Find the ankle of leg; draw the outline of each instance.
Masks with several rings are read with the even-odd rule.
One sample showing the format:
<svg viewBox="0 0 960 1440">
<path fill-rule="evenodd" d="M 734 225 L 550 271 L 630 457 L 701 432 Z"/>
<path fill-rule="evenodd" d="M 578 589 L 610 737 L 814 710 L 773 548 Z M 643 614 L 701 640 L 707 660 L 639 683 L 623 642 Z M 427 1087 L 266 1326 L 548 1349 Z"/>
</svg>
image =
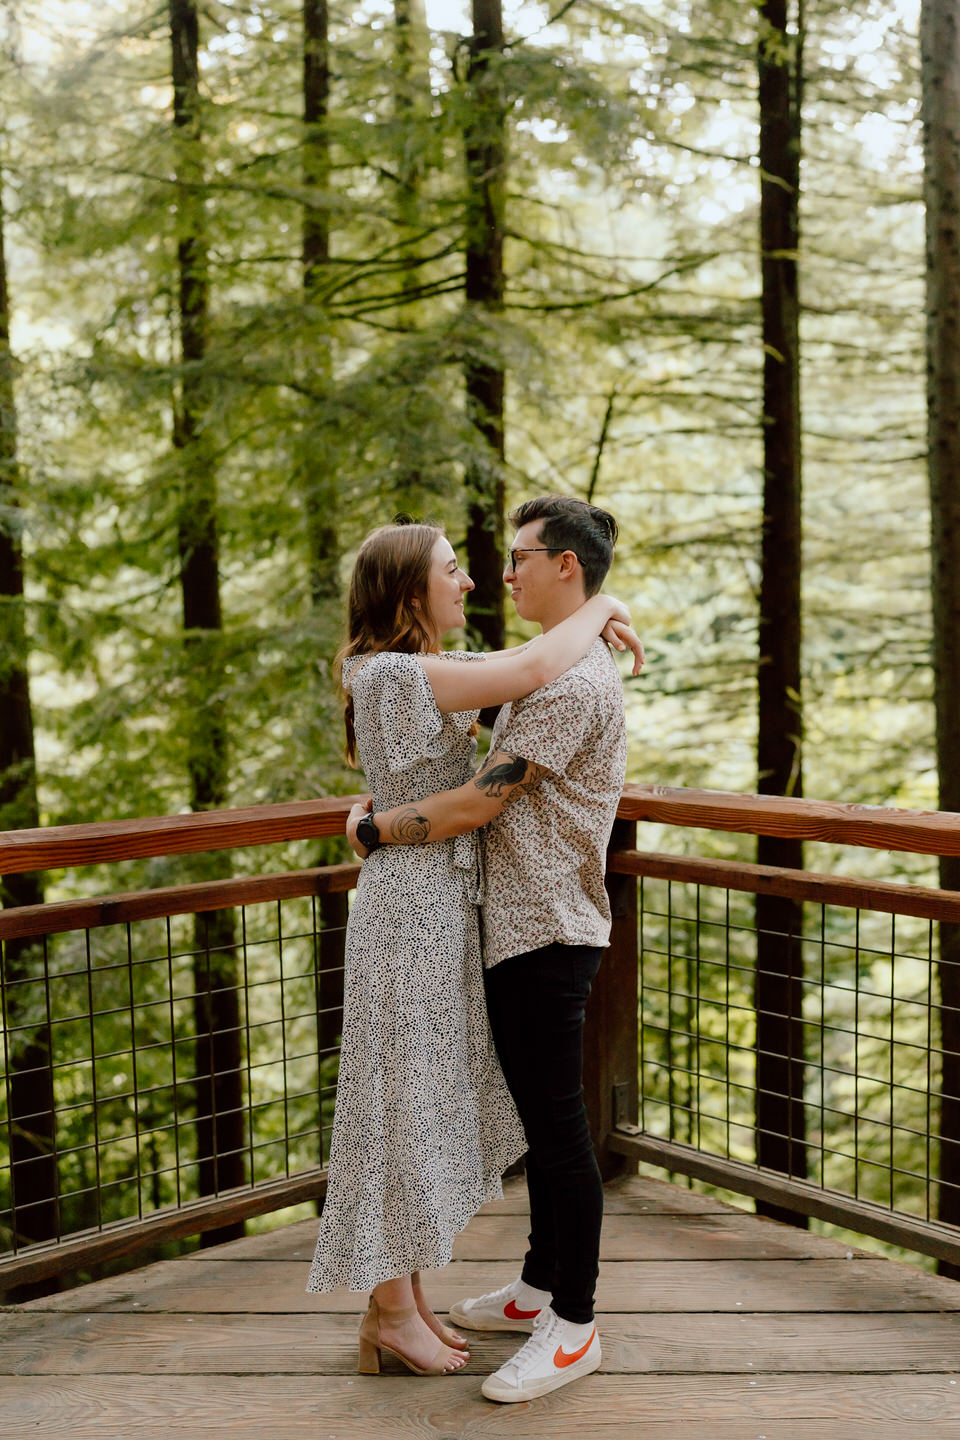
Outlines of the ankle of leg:
<svg viewBox="0 0 960 1440">
<path fill-rule="evenodd" d="M 517 1303 L 521 1304 L 522 1308 L 532 1308 L 536 1306 L 542 1308 L 550 1302 L 551 1294 L 549 1290 L 543 1289 L 530 1284 L 521 1277 L 517 1283 Z"/>
</svg>

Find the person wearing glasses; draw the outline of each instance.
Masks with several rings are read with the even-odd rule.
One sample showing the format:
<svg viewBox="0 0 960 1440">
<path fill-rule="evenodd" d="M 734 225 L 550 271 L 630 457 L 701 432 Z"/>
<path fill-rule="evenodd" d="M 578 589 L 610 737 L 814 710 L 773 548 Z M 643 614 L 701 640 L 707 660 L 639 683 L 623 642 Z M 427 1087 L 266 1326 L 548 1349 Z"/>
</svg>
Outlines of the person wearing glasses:
<svg viewBox="0 0 960 1440">
<path fill-rule="evenodd" d="M 347 831 L 369 863 L 399 847 L 432 846 L 481 829 L 484 878 L 482 918 L 486 998 L 495 1047 L 527 1137 L 526 1171 L 531 1217 L 529 1245 L 519 1277 L 497 1291 L 460 1302 L 449 1310 L 453 1322 L 467 1329 L 533 1332 L 521 1349 L 481 1386 L 486 1398 L 506 1402 L 534 1399 L 596 1369 L 602 1359 L 593 1308 L 604 1197 L 583 1103 L 581 1075 L 584 1006 L 609 936 L 611 914 L 603 879 L 606 850 L 625 776 L 626 740 L 621 678 L 606 646 L 597 638 L 570 667 L 534 692 L 504 703 L 493 730 L 489 754 L 476 775 L 455 789 L 385 810 L 375 795 L 371 812 L 354 806 Z M 504 572 L 518 615 L 540 625 L 547 643 L 593 601 L 611 565 L 618 526 L 610 514 L 575 498 L 552 496 L 527 501 L 510 517 L 517 530 Z"/>
<path fill-rule="evenodd" d="M 501 1173 L 527 1148 L 524 1132 L 494 1049 L 486 1012 L 477 904 L 481 895 L 478 847 L 469 825 L 437 835 L 419 831 L 412 815 L 428 795 L 469 783 L 475 760 L 477 711 L 544 690 L 595 651 L 601 633 L 618 647 L 642 651 L 624 606 L 607 596 L 583 594 L 549 633 L 513 650 L 485 656 L 441 651 L 441 637 L 464 626 L 464 597 L 473 587 L 441 528 L 397 522 L 374 531 L 359 549 L 349 589 L 347 639 L 338 654 L 349 760 L 361 761 L 376 810 L 402 810 L 395 833 L 417 844 L 381 846 L 363 865 L 347 927 L 342 1048 L 326 1197 L 307 1288 L 315 1293 L 341 1286 L 373 1293 L 360 1330 L 359 1371 L 378 1374 L 382 1350 L 389 1350 L 418 1375 L 453 1373 L 467 1360 L 467 1341 L 439 1321 L 424 1297 L 419 1271 L 449 1263 L 454 1238 L 484 1202 L 500 1194 Z M 482 794 L 502 785 L 488 770 Z M 511 564 L 547 558 L 515 555 Z"/>
</svg>

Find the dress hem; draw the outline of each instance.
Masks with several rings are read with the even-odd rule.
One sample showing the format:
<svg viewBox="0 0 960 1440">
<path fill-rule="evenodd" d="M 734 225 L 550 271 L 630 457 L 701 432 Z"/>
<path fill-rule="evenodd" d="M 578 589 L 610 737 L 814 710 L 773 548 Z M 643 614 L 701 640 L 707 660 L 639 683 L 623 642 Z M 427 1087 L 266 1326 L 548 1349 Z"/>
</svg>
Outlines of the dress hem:
<svg viewBox="0 0 960 1440">
<path fill-rule="evenodd" d="M 416 1271 L 443 1268 L 451 1262 L 453 1244 L 482 1206 L 494 1200 L 502 1198 L 502 1171 L 487 1185 L 483 1197 L 475 1204 L 468 1204 L 451 1225 L 450 1238 L 432 1251 L 429 1257 L 412 1255 L 399 1270 L 396 1264 L 389 1266 L 388 1273 L 370 1272 L 375 1278 L 365 1278 L 361 1281 L 349 1274 L 315 1286 L 308 1277 L 306 1293 L 325 1294 L 345 1287 L 350 1293 L 364 1293 L 389 1280 L 402 1278 Z M 528 1147 L 524 1141 L 523 1146 L 503 1162 L 504 1171 L 525 1154 Z"/>
</svg>

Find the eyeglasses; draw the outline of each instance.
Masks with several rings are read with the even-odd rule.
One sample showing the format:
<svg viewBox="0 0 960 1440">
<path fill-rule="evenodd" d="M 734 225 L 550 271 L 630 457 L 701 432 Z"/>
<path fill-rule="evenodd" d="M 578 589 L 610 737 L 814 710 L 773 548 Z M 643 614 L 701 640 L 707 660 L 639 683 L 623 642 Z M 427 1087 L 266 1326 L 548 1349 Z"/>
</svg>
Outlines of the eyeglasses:
<svg viewBox="0 0 960 1440">
<path fill-rule="evenodd" d="M 558 553 L 565 547 L 522 547 L 524 548 L 512 549 L 506 552 L 507 557 L 510 569 L 515 571 L 517 567 L 516 556 L 529 553 Z"/>
</svg>

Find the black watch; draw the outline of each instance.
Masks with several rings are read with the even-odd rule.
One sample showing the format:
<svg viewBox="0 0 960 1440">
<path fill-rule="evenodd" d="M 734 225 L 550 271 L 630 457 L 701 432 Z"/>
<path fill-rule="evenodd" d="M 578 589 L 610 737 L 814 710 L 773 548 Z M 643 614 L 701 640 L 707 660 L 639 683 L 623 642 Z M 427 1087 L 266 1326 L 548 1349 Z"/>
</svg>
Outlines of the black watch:
<svg viewBox="0 0 960 1440">
<path fill-rule="evenodd" d="M 372 813 L 368 813 L 361 818 L 356 827 L 356 835 L 361 844 L 369 851 L 373 851 L 382 844 Z"/>
</svg>

